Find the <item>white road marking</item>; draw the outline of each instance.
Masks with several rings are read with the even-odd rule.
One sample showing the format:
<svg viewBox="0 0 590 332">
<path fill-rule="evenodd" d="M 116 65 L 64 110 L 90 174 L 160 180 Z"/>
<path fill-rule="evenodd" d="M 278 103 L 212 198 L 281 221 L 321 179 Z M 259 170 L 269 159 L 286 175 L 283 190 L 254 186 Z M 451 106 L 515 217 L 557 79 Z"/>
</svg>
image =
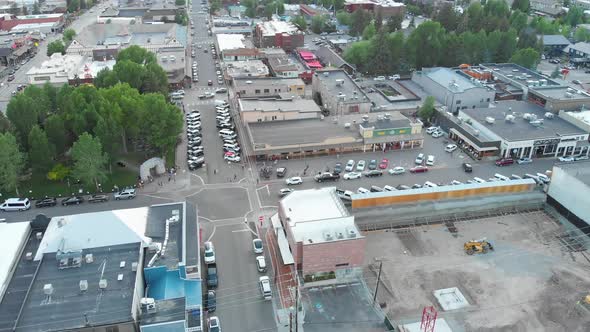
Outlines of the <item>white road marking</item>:
<svg viewBox="0 0 590 332">
<path fill-rule="evenodd" d="M 208 238 L 207 241 L 211 241 L 211 240 L 213 237 L 215 233 L 216 229 L 215 225 L 211 234 Z"/>
</svg>

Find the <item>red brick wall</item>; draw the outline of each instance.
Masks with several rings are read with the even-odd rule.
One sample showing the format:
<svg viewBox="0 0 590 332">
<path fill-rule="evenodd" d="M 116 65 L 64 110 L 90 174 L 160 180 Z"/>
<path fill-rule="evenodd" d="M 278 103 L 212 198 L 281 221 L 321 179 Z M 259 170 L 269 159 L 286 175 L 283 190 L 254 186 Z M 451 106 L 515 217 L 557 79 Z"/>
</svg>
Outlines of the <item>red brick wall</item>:
<svg viewBox="0 0 590 332">
<path fill-rule="evenodd" d="M 364 259 L 366 242 L 364 237 L 348 240 L 341 240 L 316 244 L 307 244 L 302 246 L 302 271 L 303 275 L 311 273 L 336 271 L 338 269 L 344 269 L 362 266 Z M 338 264 L 343 264 L 348 262 L 348 266 L 335 266 Z"/>
</svg>

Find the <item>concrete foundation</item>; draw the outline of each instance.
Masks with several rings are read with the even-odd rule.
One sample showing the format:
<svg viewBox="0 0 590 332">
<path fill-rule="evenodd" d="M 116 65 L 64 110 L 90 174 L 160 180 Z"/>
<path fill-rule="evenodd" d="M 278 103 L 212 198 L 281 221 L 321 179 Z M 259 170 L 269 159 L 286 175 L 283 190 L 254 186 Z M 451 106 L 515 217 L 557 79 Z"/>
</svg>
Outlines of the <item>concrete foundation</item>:
<svg viewBox="0 0 590 332">
<path fill-rule="evenodd" d="M 465 298 L 461 292 L 457 287 L 435 290 L 433 293 L 438 302 L 442 309 L 446 311 L 460 309 L 469 306 L 469 302 Z"/>
</svg>

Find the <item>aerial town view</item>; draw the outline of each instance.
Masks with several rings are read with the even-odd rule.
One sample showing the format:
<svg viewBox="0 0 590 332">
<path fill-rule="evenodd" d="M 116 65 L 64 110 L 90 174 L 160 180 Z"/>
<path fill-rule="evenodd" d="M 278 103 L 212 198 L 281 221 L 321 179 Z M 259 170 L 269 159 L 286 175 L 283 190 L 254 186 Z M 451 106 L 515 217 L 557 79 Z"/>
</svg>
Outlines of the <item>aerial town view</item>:
<svg viewBox="0 0 590 332">
<path fill-rule="evenodd" d="M 0 0 L 0 332 L 574 332 L 590 332 L 590 0 Z"/>
</svg>

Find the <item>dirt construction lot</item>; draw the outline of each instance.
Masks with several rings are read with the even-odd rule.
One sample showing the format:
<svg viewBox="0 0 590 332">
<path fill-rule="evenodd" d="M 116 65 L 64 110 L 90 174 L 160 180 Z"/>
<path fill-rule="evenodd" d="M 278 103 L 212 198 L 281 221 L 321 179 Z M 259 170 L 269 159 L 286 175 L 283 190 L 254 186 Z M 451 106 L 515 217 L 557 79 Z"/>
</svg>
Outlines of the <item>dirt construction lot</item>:
<svg viewBox="0 0 590 332">
<path fill-rule="evenodd" d="M 590 264 L 582 255 L 587 253 L 569 249 L 557 236 L 564 234 L 564 230 L 542 211 L 532 212 L 455 223 L 458 233 L 452 235 L 445 225 L 419 228 L 408 231 L 389 232 L 381 231 L 367 234 L 367 263 L 377 267 L 376 260 L 383 260 L 382 284 L 378 293 L 378 302 L 386 302 L 385 312 L 398 324 L 420 321 L 422 310 L 425 306 L 433 305 L 454 331 L 590 331 L 590 313 L 581 313 L 576 303 L 590 293 Z M 457 287 L 470 304 L 467 308 L 444 312 L 433 295 L 433 290 Z M 493 252 L 468 256 L 463 251 L 464 241 L 485 237 L 496 248 Z M 370 288 L 375 286 L 376 268 L 365 275 Z M 569 241 L 584 238 L 574 235 Z"/>
</svg>

